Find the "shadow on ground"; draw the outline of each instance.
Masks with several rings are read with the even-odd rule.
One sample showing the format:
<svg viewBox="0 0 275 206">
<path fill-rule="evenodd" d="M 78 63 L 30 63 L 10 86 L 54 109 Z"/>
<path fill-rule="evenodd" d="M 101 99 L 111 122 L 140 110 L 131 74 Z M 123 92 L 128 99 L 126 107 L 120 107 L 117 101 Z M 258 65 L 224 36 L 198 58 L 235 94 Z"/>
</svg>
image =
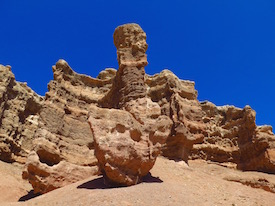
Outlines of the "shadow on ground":
<svg viewBox="0 0 275 206">
<path fill-rule="evenodd" d="M 103 176 L 98 178 L 90 181 L 86 182 L 82 184 L 77 187 L 79 189 L 109 189 L 122 187 L 124 186 L 109 186 L 105 185 Z M 153 177 L 150 172 L 149 174 L 144 177 L 141 182 L 142 183 L 162 183 L 163 181 L 158 177 Z"/>
<path fill-rule="evenodd" d="M 19 198 L 18 202 L 21 202 L 26 201 L 41 195 L 40 193 L 36 193 L 35 195 L 34 190 L 32 190 L 28 192 L 28 194 L 23 196 Z"/>
</svg>

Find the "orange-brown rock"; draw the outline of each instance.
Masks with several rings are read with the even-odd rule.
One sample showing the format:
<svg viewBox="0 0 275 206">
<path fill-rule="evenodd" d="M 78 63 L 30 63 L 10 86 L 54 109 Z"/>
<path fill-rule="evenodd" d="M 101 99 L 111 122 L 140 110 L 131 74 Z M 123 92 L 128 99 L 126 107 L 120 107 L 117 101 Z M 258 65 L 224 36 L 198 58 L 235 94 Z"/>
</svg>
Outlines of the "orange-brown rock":
<svg viewBox="0 0 275 206">
<path fill-rule="evenodd" d="M 199 103 L 197 99 L 197 92 L 194 87 L 194 82 L 188 81 L 184 81 L 177 78 L 170 70 L 165 70 L 158 74 L 151 77 L 147 75 L 146 82 L 148 95 L 152 100 L 160 105 L 162 114 L 167 116 L 173 121 L 173 125 L 169 136 L 162 150 L 164 156 L 173 159 L 178 159 L 187 161 L 191 150 L 194 143 L 201 141 L 204 137 L 204 125 L 202 119 L 202 111 Z"/>
<path fill-rule="evenodd" d="M 159 105 L 146 97 L 145 74 L 144 68 L 147 64 L 147 58 L 145 53 L 147 49 L 146 35 L 139 25 L 135 24 L 127 24 L 117 27 L 114 33 L 114 43 L 117 48 L 117 52 L 119 68 L 114 79 L 112 88 L 104 98 L 102 102 L 108 102 L 104 106 L 111 107 L 115 109 L 100 108 L 93 106 L 90 107 L 89 121 L 95 142 L 95 154 L 99 163 L 99 167 L 103 174 L 105 179 L 108 184 L 117 185 L 125 185 L 127 186 L 137 184 L 152 168 L 161 149 L 171 131 L 172 122 L 167 116 L 161 115 L 161 109 Z"/>
<path fill-rule="evenodd" d="M 222 163 L 223 162 L 232 162 L 236 164 L 237 168 L 244 170 L 254 170 L 275 173 L 275 163 L 273 154 L 275 146 L 275 137 L 270 126 L 257 127 L 255 123 L 255 111 L 248 106 L 242 109 L 231 106 L 226 106 L 218 107 L 209 102 L 202 102 L 201 107 L 204 113 L 203 120 L 206 127 L 206 132 L 203 140 L 193 146 L 191 158 L 199 158 Z"/>
<path fill-rule="evenodd" d="M 53 68 L 54 80 L 49 83 L 45 101 L 39 113 L 39 125 L 34 137 L 36 139 L 33 144 L 33 150 L 28 159 L 23 176 L 24 178 L 29 180 L 33 187 L 35 192 L 40 193 L 44 193 L 73 182 L 83 179 L 92 174 L 97 174 L 97 161 L 94 155 L 93 135 L 87 121 L 88 108 L 90 104 L 98 104 L 98 102 L 110 88 L 115 71 L 111 69 L 108 69 L 99 74 L 100 78 L 92 78 L 88 76 L 75 73 L 64 60 L 59 60 Z M 70 175 L 67 175 L 68 171 L 72 171 Z"/>
<path fill-rule="evenodd" d="M 164 144 L 170 132 L 171 122 L 169 118 L 165 116 L 161 116 L 159 106 L 155 103 L 151 102 L 151 100 L 146 98 L 140 98 L 136 101 L 132 100 L 127 107 L 128 111 L 123 110 L 99 108 L 91 105 L 89 121 L 93 133 L 95 144 L 95 154 L 98 160 L 100 168 L 104 176 L 107 183 L 113 185 L 131 185 L 136 184 L 140 181 L 142 177 L 146 176 L 155 163 L 156 159 L 160 152 L 162 144 Z"/>
<path fill-rule="evenodd" d="M 11 67 L 5 66 L 0 65 L 0 160 L 7 162 L 16 162 L 24 164 L 27 156 L 32 146 L 32 141 L 35 132 L 38 127 L 38 114 L 42 107 L 43 102 L 44 98 L 38 95 L 33 91 L 24 83 L 16 82 L 14 75 L 11 71 Z"/>
<path fill-rule="evenodd" d="M 135 24 L 126 24 L 116 28 L 113 36 L 115 45 L 117 49 L 117 57 L 119 65 L 119 68 L 114 80 L 114 83 L 112 88 L 108 95 L 104 98 L 102 102 L 105 107 L 114 108 L 121 108 L 127 102 L 134 99 L 145 97 L 146 93 L 146 89 L 144 81 L 144 77 L 145 73 L 144 67 L 148 64 L 147 59 L 146 51 L 148 46 L 146 42 L 146 34 L 139 25 Z"/>
<path fill-rule="evenodd" d="M 242 109 L 231 106 L 218 107 L 208 101 L 200 103 L 197 99 L 197 93 L 194 82 L 181 80 L 168 70 L 164 70 L 158 74 L 151 76 L 146 75 L 144 68 L 148 63 L 146 53 L 147 48 L 146 35 L 138 24 L 127 24 L 117 28 L 114 33 L 114 42 L 117 49 L 117 56 L 119 64 L 119 71 L 109 68 L 99 73 L 98 77 L 94 78 L 74 72 L 64 60 L 59 60 L 53 68 L 54 79 L 48 85 L 48 91 L 44 97 L 39 96 L 23 83 L 16 82 L 9 66 L 0 66 L 0 159 L 6 162 L 26 163 L 23 177 L 29 180 L 33 186 L 35 192 L 44 193 L 67 184 L 83 179 L 92 174 L 97 174 L 99 166 L 107 181 L 113 184 L 124 185 L 136 184 L 151 169 L 159 153 L 168 158 L 178 160 L 203 159 L 225 165 L 230 165 L 242 170 L 254 170 L 275 173 L 275 137 L 270 126 L 255 126 L 255 112 L 248 106 Z"/>
<path fill-rule="evenodd" d="M 34 193 L 38 193 L 42 194 L 64 186 L 78 181 L 87 178 L 92 175 L 97 174 L 98 169 L 95 167 L 81 165 L 77 163 L 72 163 L 63 157 L 61 150 L 54 144 L 42 138 L 37 138 L 35 141 L 35 150 L 29 154 L 28 159 L 26 163 L 26 167 L 23 173 L 23 179 L 27 179 L 31 184 L 34 190 Z M 82 157 L 80 154 L 78 158 Z"/>
</svg>

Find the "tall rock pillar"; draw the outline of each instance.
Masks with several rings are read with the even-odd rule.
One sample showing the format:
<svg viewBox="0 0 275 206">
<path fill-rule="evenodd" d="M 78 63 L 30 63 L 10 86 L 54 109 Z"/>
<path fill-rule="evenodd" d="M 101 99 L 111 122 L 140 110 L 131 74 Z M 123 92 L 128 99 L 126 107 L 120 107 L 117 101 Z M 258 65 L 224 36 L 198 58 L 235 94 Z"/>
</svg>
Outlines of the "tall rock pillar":
<svg viewBox="0 0 275 206">
<path fill-rule="evenodd" d="M 138 24 L 126 24 L 116 28 L 113 36 L 115 45 L 117 49 L 117 57 L 119 65 L 119 68 L 114 81 L 113 87 L 109 94 L 106 97 L 103 102 L 108 107 L 118 108 L 122 108 L 125 104 L 125 103 L 136 99 L 141 98 L 146 96 L 146 90 L 144 80 L 145 71 L 144 68 L 148 63 L 147 60 L 147 56 L 145 53 L 148 47 L 146 40 L 146 34 Z"/>
</svg>

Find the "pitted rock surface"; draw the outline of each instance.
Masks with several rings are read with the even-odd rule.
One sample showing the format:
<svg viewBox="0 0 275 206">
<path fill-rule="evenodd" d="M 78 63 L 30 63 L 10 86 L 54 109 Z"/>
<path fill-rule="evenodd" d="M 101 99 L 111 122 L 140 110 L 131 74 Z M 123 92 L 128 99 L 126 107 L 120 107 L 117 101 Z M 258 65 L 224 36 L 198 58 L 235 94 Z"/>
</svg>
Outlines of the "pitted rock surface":
<svg viewBox="0 0 275 206">
<path fill-rule="evenodd" d="M 144 77 L 145 73 L 144 67 L 148 64 L 147 59 L 146 51 L 148 46 L 146 42 L 146 34 L 139 25 L 135 24 L 126 24 L 128 25 L 123 25 L 116 28 L 113 36 L 115 45 L 117 49 L 117 57 L 119 65 L 118 71 L 116 75 L 112 89 L 109 93 L 104 99 L 103 103 L 106 107 L 113 108 L 119 108 L 123 107 L 125 103 L 133 99 L 141 98 L 146 96 L 146 89 L 144 81 Z"/>
<path fill-rule="evenodd" d="M 23 164 L 25 163 L 27 156 L 32 147 L 32 141 L 34 137 L 34 134 L 38 127 L 39 111 L 41 110 L 44 98 L 38 95 L 28 87 L 26 83 L 16 82 L 14 75 L 11 71 L 11 68 L 8 66 L 4 66 L 0 65 L 0 160 L 11 163 L 15 162 Z"/>
<path fill-rule="evenodd" d="M 34 141 L 32 151 L 25 166 L 23 177 L 31 183 L 36 193 L 45 193 L 70 183 L 78 181 L 83 179 L 98 172 L 97 166 L 97 160 L 94 155 L 94 149 L 93 136 L 87 121 L 88 108 L 90 104 L 98 105 L 98 102 L 110 89 L 115 70 L 111 69 L 107 69 L 99 74 L 100 78 L 92 78 L 88 76 L 75 73 L 64 60 L 59 60 L 53 68 L 54 80 L 48 84 L 48 91 L 46 95 L 45 101 L 39 113 L 39 127 L 35 133 L 34 138 L 40 141 Z M 67 171 L 71 171 L 69 176 Z"/>
<path fill-rule="evenodd" d="M 117 49 L 119 68 L 114 79 L 113 86 L 104 100 L 109 100 L 109 106 L 115 109 L 103 109 L 95 107 L 90 107 L 89 121 L 95 142 L 95 154 L 99 163 L 99 167 L 103 174 L 105 179 L 108 184 L 117 185 L 125 185 L 127 186 L 137 184 L 150 170 L 153 166 L 161 150 L 162 145 L 165 144 L 167 138 L 171 130 L 172 122 L 167 116 L 161 115 L 161 109 L 159 105 L 146 97 L 145 74 L 144 68 L 147 64 L 147 58 L 145 53 L 147 49 L 146 35 L 138 24 L 127 24 L 117 27 L 114 33 L 114 42 Z M 119 111 L 117 108 L 123 109 Z"/>
<path fill-rule="evenodd" d="M 90 112 L 89 122 L 93 132 L 95 144 L 95 154 L 98 160 L 100 168 L 103 174 L 107 184 L 127 186 L 136 184 L 141 181 L 142 177 L 146 176 L 155 163 L 156 159 L 160 152 L 162 144 L 164 144 L 171 128 L 171 120 L 165 116 L 161 116 L 159 106 L 155 104 L 149 99 L 143 98 L 145 99 L 138 99 L 138 102 L 132 101 L 133 105 L 129 106 L 130 111 L 137 114 L 142 114 L 142 116 L 135 116 L 130 112 L 123 110 L 100 108 L 91 105 Z M 146 107 L 147 103 L 151 106 Z M 141 104 L 142 101 L 145 105 Z"/>
<path fill-rule="evenodd" d="M 231 106 L 226 106 L 218 107 L 209 102 L 202 102 L 201 107 L 204 113 L 203 119 L 206 127 L 206 131 L 204 140 L 194 145 L 190 157 L 196 160 L 196 158 L 209 160 L 222 163 L 227 162 L 235 163 L 237 168 L 243 170 L 254 170 L 275 173 L 275 160 L 273 155 L 275 146 L 275 137 L 270 126 L 266 126 L 256 127 L 255 120 L 256 112 L 250 108 L 252 107 L 247 106 L 242 109 Z"/>
<path fill-rule="evenodd" d="M 181 80 L 168 70 L 164 70 L 159 74 L 152 76 L 146 76 L 147 94 L 152 100 L 160 105 L 162 115 L 168 116 L 173 122 L 170 135 L 168 136 L 167 140 L 162 149 L 162 155 L 171 159 L 188 161 L 189 155 L 194 143 L 202 141 L 204 137 L 205 130 L 205 126 L 202 120 L 202 110 L 198 100 L 197 99 L 197 92 L 194 87 L 194 82 Z"/>
<path fill-rule="evenodd" d="M 275 137 L 270 126 L 256 126 L 255 121 L 255 112 L 248 106 L 242 109 L 231 106 L 219 107 L 209 102 L 198 102 L 195 87 L 195 83 L 191 81 L 181 80 L 170 71 L 166 70 L 152 76 L 145 75 L 144 67 L 148 64 L 145 52 L 148 46 L 146 42 L 146 35 L 138 24 L 121 25 L 115 30 L 114 38 L 119 66 L 118 70 L 108 68 L 99 73 L 98 77 L 94 78 L 74 72 L 64 60 L 59 60 L 53 68 L 54 79 L 48 84 L 48 91 L 44 97 L 39 96 L 23 83 L 16 82 L 9 66 L 0 66 L 0 160 L 10 163 L 26 163 L 23 177 L 31 182 L 35 192 L 44 193 L 98 173 L 97 164 L 110 184 L 129 185 L 139 182 L 142 178 L 152 167 L 158 154 L 176 160 L 203 159 L 243 170 L 256 170 L 275 174 Z"/>
</svg>

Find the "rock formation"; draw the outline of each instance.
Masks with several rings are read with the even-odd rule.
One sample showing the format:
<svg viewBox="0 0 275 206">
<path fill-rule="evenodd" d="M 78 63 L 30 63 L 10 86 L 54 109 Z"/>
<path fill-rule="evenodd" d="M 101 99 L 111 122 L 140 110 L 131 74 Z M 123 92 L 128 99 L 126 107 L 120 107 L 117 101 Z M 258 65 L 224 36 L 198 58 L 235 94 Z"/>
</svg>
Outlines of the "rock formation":
<svg viewBox="0 0 275 206">
<path fill-rule="evenodd" d="M 117 56 L 119 67 L 116 77 L 115 77 L 113 86 L 110 92 L 103 98 L 102 102 L 103 106 L 111 108 L 119 108 L 123 107 L 125 103 L 135 99 L 145 97 L 146 95 L 146 89 L 144 81 L 144 77 L 145 73 L 144 67 L 148 64 L 147 57 L 145 53 L 148 46 L 146 42 L 146 35 L 139 25 L 135 24 L 129 24 L 127 25 L 119 26 L 115 31 L 113 36 L 115 45 L 117 49 Z"/>
<path fill-rule="evenodd" d="M 94 78 L 74 72 L 64 60 L 59 60 L 53 68 L 53 79 L 48 85 L 48 91 L 44 97 L 39 96 L 24 83 L 16 82 L 9 66 L 0 66 L 0 159 L 4 162 L 25 164 L 23 175 L 32 185 L 36 193 L 44 193 L 90 176 L 102 172 L 109 184 L 122 185 L 132 185 L 140 181 L 149 171 L 153 166 L 158 154 L 175 160 L 202 159 L 223 164 L 232 165 L 241 170 L 256 170 L 275 174 L 275 137 L 270 126 L 256 126 L 255 121 L 255 112 L 248 106 L 242 109 L 231 106 L 225 106 L 219 107 L 209 102 L 198 102 L 194 82 L 181 80 L 170 71 L 166 70 L 152 76 L 145 75 L 144 67 L 148 64 L 145 52 L 147 51 L 146 35 L 138 24 L 129 24 L 118 27 L 114 33 L 114 42 L 116 47 L 119 66 L 119 70 L 109 68 L 101 72 L 98 77 Z"/>
<path fill-rule="evenodd" d="M 11 163 L 13 162 L 24 163 L 29 152 L 32 148 L 32 141 L 35 133 L 38 127 L 38 114 L 42 107 L 43 102 L 44 98 L 38 95 L 29 88 L 26 83 L 20 83 L 15 81 L 15 77 L 11 71 L 11 67 L 5 66 L 0 65 L 0 160 Z"/>
<path fill-rule="evenodd" d="M 114 109 L 100 108 L 93 106 L 90 107 L 89 121 L 95 142 L 95 154 L 99 163 L 99 167 L 108 183 L 114 185 L 130 185 L 137 184 L 141 178 L 145 176 L 153 166 L 161 150 L 162 145 L 166 142 L 167 137 L 170 133 L 172 122 L 167 116 L 161 115 L 161 110 L 159 105 L 146 97 L 146 89 L 144 79 L 145 72 L 143 67 L 147 65 L 146 51 L 147 49 L 146 36 L 142 29 L 136 24 L 123 25 L 117 28 L 114 33 L 114 42 L 117 49 L 119 68 L 113 83 L 113 87 L 103 100 L 109 103 L 108 107 L 119 108 L 123 110 Z"/>
<path fill-rule="evenodd" d="M 184 81 L 177 78 L 170 70 L 165 70 L 158 74 L 151 77 L 147 76 L 146 80 L 148 95 L 152 100 L 160 105 L 162 114 L 167 116 L 173 121 L 173 125 L 169 136 L 162 150 L 163 151 L 163 155 L 171 159 L 182 160 L 187 161 L 191 150 L 194 143 L 201 141 L 204 137 L 204 125 L 202 119 L 202 113 L 200 105 L 197 99 L 197 92 L 194 87 L 194 82 L 188 81 Z"/>
<path fill-rule="evenodd" d="M 63 186 L 70 183 L 80 180 L 97 173 L 97 161 L 94 155 L 93 135 L 88 124 L 87 119 L 88 109 L 90 104 L 97 104 L 104 94 L 110 90 L 112 78 L 115 73 L 114 69 L 108 69 L 102 72 L 97 79 L 75 73 L 64 60 L 59 60 L 53 68 L 54 80 L 48 84 L 48 88 L 43 105 L 39 113 L 39 127 L 34 135 L 33 150 L 30 154 L 23 173 L 23 178 L 28 179 L 32 185 L 36 193 L 45 193 L 49 191 Z"/>
<path fill-rule="evenodd" d="M 255 111 L 248 106 L 242 109 L 231 106 L 226 106 L 218 107 L 209 102 L 202 102 L 201 107 L 204 114 L 203 117 L 206 129 L 204 140 L 193 146 L 191 158 L 199 158 L 219 162 L 231 162 L 236 164 L 236 167 L 242 170 L 254 170 L 275 173 L 275 137 L 270 126 L 263 126 L 257 127 L 255 123 Z"/>
</svg>

